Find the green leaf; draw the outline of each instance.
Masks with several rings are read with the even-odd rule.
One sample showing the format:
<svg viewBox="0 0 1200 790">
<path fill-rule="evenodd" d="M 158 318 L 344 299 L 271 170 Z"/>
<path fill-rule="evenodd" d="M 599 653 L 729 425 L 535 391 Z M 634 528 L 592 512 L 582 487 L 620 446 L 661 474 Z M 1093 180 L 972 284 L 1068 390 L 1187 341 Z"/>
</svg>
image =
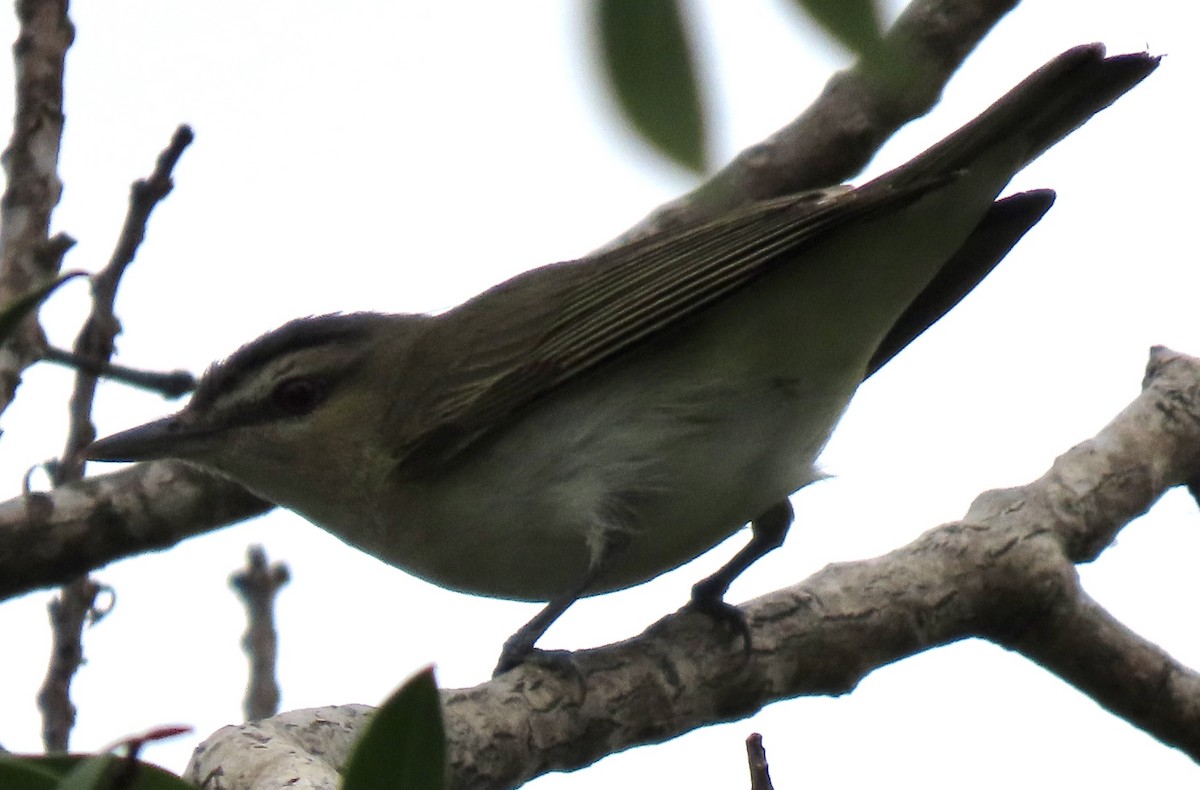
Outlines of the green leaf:
<svg viewBox="0 0 1200 790">
<path fill-rule="evenodd" d="M 131 766 L 124 758 L 109 754 L 97 755 L 74 755 L 0 756 L 0 787 L 4 790 L 195 790 L 195 786 L 158 767 L 144 762 Z"/>
<path fill-rule="evenodd" d="M 84 276 L 85 272 L 71 272 L 62 275 L 55 279 L 34 288 L 14 299 L 0 311 L 0 343 L 6 341 L 15 331 L 22 320 L 48 297 L 57 288 L 69 280 L 79 276 Z"/>
<path fill-rule="evenodd" d="M 694 64 L 693 51 L 677 0 L 596 0 L 594 37 L 599 47 L 603 67 L 618 104 L 629 122 L 640 136 L 672 160 L 698 174 L 706 170 L 707 136 Z"/>
<path fill-rule="evenodd" d="M 108 790 L 113 787 L 114 763 L 118 758 L 110 754 L 103 754 L 82 759 L 75 766 L 60 782 L 57 786 L 58 790 Z"/>
<path fill-rule="evenodd" d="M 446 778 L 446 747 L 439 695 L 431 666 L 409 680 L 376 711 L 355 745 L 343 775 L 343 790 L 444 790 Z"/>
<path fill-rule="evenodd" d="M 57 783 L 58 774 L 46 767 L 38 765 L 35 761 L 10 755 L 0 755 L 0 786 L 6 790 L 53 790 Z"/>
<path fill-rule="evenodd" d="M 875 0 L 794 0 L 806 13 L 830 35 L 863 60 L 877 63 L 885 58 L 882 32 Z"/>
</svg>

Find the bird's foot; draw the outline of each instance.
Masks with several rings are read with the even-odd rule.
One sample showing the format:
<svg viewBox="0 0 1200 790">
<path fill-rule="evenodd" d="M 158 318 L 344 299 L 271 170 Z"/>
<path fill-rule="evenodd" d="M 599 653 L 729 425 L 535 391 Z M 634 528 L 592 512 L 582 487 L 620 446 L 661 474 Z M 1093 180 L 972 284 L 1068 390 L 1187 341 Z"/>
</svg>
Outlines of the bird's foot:
<svg viewBox="0 0 1200 790">
<path fill-rule="evenodd" d="M 511 670 L 523 663 L 535 652 L 533 645 L 535 639 L 531 639 L 526 632 L 527 628 L 522 628 L 507 639 L 502 647 L 500 655 L 492 676 L 494 678 Z"/>
<path fill-rule="evenodd" d="M 752 646 L 751 631 L 744 611 L 738 607 L 724 601 L 721 597 L 708 594 L 704 587 L 704 581 L 694 586 L 688 608 L 703 614 L 729 630 L 741 639 L 744 655 L 748 658 Z"/>
<path fill-rule="evenodd" d="M 578 675 L 579 671 L 569 650 L 545 650 L 533 647 L 545 629 L 538 624 L 531 622 L 517 631 L 505 641 L 492 677 L 497 677 L 523 664 L 527 663 L 570 674 Z"/>
<path fill-rule="evenodd" d="M 546 650 L 538 648 L 529 648 L 521 655 L 510 655 L 507 650 L 507 644 L 502 652 L 492 677 L 496 678 L 521 665 L 529 665 L 539 667 L 560 675 L 570 676 L 578 681 L 582 679 L 582 673 L 572 652 L 567 650 Z"/>
</svg>

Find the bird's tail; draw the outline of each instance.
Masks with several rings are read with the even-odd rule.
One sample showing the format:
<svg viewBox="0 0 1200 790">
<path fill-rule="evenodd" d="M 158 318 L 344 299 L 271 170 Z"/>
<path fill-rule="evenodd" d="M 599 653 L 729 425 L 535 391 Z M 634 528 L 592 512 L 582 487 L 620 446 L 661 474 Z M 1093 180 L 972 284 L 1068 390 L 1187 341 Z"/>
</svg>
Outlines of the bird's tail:
<svg viewBox="0 0 1200 790">
<path fill-rule="evenodd" d="M 887 180 L 894 187 L 902 187 L 911 182 L 927 179 L 930 174 L 944 174 L 967 168 L 988 151 L 1017 144 L 1019 160 L 1013 163 L 1017 171 L 1108 106 L 1155 70 L 1161 58 L 1143 53 L 1127 54 L 1106 58 L 1103 44 L 1088 44 L 1070 49 L 1048 62 L 958 131 L 899 168 L 876 180 Z"/>
</svg>

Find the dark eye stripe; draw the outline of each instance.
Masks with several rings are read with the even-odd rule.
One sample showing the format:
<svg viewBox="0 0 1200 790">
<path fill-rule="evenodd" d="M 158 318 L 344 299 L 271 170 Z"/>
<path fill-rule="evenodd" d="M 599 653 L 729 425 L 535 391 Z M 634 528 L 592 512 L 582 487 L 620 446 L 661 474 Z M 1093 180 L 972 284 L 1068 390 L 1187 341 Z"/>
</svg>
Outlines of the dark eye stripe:
<svg viewBox="0 0 1200 790">
<path fill-rule="evenodd" d="M 232 392 L 271 363 L 287 354 L 320 346 L 345 344 L 362 339 L 378 321 L 387 321 L 386 317 L 373 313 L 357 313 L 346 315 L 330 315 L 311 318 L 296 319 L 240 348 L 224 361 L 212 366 L 201 380 L 191 400 L 193 407 L 202 408 L 210 406 L 219 395 Z"/>
</svg>

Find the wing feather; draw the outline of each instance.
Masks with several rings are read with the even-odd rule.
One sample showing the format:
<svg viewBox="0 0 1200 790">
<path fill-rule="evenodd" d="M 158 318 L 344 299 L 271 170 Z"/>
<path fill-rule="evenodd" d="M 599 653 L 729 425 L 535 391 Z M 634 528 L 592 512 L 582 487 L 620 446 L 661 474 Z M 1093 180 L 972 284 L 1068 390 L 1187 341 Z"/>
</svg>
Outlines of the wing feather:
<svg viewBox="0 0 1200 790">
<path fill-rule="evenodd" d="M 901 189 L 885 188 L 802 194 L 760 203 L 711 222 L 650 237 L 587 259 L 532 271 L 494 288 L 439 318 L 437 332 L 464 333 L 466 327 L 490 326 L 441 371 L 428 370 L 434 400 L 404 417 L 411 429 L 398 432 L 407 438 L 397 449 L 397 466 L 406 474 L 417 475 L 437 469 L 531 404 L 557 388 L 653 338 L 785 264 L 804 265 L 802 253 L 843 225 L 908 204 L 947 179 L 914 182 Z M 430 354 L 429 364 L 445 364 L 446 360 Z"/>
</svg>

